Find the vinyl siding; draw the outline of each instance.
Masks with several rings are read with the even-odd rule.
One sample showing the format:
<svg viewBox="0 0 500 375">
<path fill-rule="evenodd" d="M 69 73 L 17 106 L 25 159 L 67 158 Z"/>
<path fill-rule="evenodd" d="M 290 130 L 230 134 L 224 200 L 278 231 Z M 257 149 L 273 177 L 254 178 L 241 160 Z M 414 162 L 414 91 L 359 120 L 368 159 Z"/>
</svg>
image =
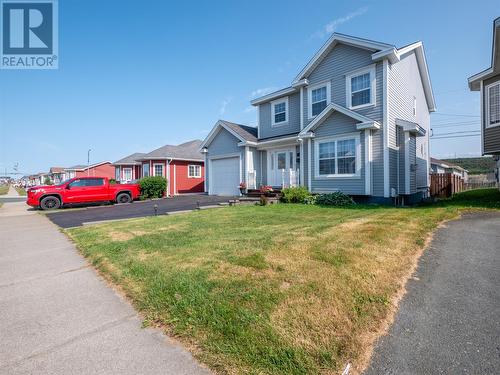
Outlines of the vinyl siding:
<svg viewBox="0 0 500 375">
<path fill-rule="evenodd" d="M 486 94 L 487 96 L 486 86 L 487 86 L 495 82 L 500 81 L 500 74 L 494 77 L 484 81 L 483 84 L 483 101 L 482 105 L 483 111 L 483 131 L 484 137 L 483 150 L 484 154 L 491 154 L 500 155 L 500 126 L 486 128 L 487 115 L 486 110 Z"/>
<path fill-rule="evenodd" d="M 365 195 L 365 186 L 364 177 L 365 173 L 364 162 L 364 132 L 359 132 L 356 128 L 356 120 L 334 111 L 331 116 L 322 123 L 315 131 L 315 138 L 312 143 L 312 176 L 312 192 L 327 192 L 340 190 L 347 194 L 356 195 Z M 350 133 L 360 134 L 360 142 L 361 154 L 359 160 L 361 167 L 360 177 L 352 178 L 315 178 L 315 151 L 316 138 L 332 136 L 339 136 Z"/>
<path fill-rule="evenodd" d="M 342 44 L 339 44 L 331 51 L 311 73 L 308 78 L 310 87 L 319 83 L 327 81 L 331 81 L 331 101 L 347 108 L 346 87 L 346 75 L 356 70 L 373 65 L 374 63 L 371 57 L 373 52 L 359 48 Z M 378 121 L 382 121 L 383 111 L 382 99 L 383 97 L 383 64 L 380 62 L 376 64 L 376 105 L 355 110 L 357 112 Z M 308 89 L 304 90 L 304 109 L 303 113 L 305 127 L 311 121 L 308 117 Z"/>
<path fill-rule="evenodd" d="M 396 118 L 417 123 L 426 130 L 426 135 L 421 137 L 413 138 L 410 159 L 412 160 L 411 164 L 417 165 L 416 169 L 410 169 L 411 178 L 413 182 L 410 185 L 412 194 L 416 192 L 417 187 L 424 188 L 428 187 L 429 160 L 430 156 L 429 152 L 430 116 L 414 51 L 402 56 L 400 61 L 390 66 L 388 79 L 389 89 L 388 101 L 389 103 L 388 134 L 389 140 L 389 147 L 393 150 L 396 146 L 396 131 L 395 120 Z M 390 157 L 390 187 L 393 188 L 397 187 L 397 168 L 394 157 Z M 416 116 L 413 115 L 413 98 L 416 97 Z M 404 166 L 408 169 L 412 166 Z"/>
<path fill-rule="evenodd" d="M 279 136 L 288 134 L 297 133 L 300 131 L 300 93 L 298 92 L 288 96 L 288 122 L 282 125 L 278 125 L 272 126 L 272 118 L 271 103 L 266 103 L 259 106 L 260 124 L 259 122 L 260 130 L 260 138 L 265 138 Z"/>
</svg>

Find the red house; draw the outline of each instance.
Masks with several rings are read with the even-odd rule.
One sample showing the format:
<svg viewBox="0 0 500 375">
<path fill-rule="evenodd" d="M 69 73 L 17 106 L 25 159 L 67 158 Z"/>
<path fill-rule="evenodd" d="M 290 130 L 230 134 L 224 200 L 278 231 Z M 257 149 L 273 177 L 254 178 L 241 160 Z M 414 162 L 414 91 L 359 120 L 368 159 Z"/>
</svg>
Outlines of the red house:
<svg viewBox="0 0 500 375">
<path fill-rule="evenodd" d="M 87 166 L 88 165 L 78 165 L 70 167 L 64 169 L 65 179 L 77 177 L 97 176 L 102 177 L 114 178 L 114 167 L 110 161 L 105 161 L 98 163 Z"/>
<path fill-rule="evenodd" d="M 199 151 L 201 140 L 194 140 L 178 145 L 166 145 L 150 152 L 145 154 L 137 153 L 128 156 L 114 163 L 116 179 L 123 182 L 139 179 L 146 176 L 161 176 L 166 178 L 168 182 L 167 196 L 171 196 L 188 193 L 197 193 L 204 192 L 204 163 L 202 155 Z"/>
</svg>

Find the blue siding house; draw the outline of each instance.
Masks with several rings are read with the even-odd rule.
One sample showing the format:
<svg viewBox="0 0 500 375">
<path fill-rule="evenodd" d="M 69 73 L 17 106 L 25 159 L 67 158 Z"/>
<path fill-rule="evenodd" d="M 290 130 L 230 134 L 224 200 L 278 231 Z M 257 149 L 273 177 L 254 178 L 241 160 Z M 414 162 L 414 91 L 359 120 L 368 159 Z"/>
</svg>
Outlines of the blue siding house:
<svg viewBox="0 0 500 375">
<path fill-rule="evenodd" d="M 420 41 L 401 48 L 392 45 L 346 35 L 334 33 L 293 80 L 290 86 L 251 101 L 257 107 L 258 127 L 250 127 L 221 120 L 217 122 L 199 149 L 204 153 L 206 169 L 206 190 L 213 195 L 239 195 L 238 185 L 243 182 L 250 188 L 258 188 L 262 185 L 281 187 L 302 185 L 314 193 L 341 191 L 368 201 L 388 202 L 396 198 L 406 202 L 414 201 L 428 195 L 430 162 L 429 143 L 430 113 L 436 109 L 423 46 Z"/>
</svg>

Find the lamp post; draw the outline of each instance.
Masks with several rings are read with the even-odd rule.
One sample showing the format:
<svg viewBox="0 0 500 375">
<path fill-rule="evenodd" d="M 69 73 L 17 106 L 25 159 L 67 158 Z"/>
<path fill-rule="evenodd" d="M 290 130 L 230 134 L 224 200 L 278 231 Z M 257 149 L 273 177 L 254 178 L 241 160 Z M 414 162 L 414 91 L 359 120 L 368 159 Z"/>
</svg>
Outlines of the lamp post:
<svg viewBox="0 0 500 375">
<path fill-rule="evenodd" d="M 88 149 L 87 167 L 87 175 L 88 177 L 90 172 L 89 171 L 90 159 L 90 155 L 91 149 Z"/>
</svg>

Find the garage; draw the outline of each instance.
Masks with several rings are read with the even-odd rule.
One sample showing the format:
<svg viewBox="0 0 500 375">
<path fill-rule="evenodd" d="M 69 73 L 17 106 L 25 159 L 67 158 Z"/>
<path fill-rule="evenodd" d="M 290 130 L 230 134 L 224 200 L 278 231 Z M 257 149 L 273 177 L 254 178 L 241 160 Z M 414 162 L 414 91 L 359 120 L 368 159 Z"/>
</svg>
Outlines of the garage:
<svg viewBox="0 0 500 375">
<path fill-rule="evenodd" d="M 240 171 L 240 157 L 231 157 L 229 158 L 224 158 L 211 160 L 210 171 L 211 171 L 209 180 L 210 188 L 210 194 L 215 195 L 230 196 L 239 195 Z"/>
</svg>

